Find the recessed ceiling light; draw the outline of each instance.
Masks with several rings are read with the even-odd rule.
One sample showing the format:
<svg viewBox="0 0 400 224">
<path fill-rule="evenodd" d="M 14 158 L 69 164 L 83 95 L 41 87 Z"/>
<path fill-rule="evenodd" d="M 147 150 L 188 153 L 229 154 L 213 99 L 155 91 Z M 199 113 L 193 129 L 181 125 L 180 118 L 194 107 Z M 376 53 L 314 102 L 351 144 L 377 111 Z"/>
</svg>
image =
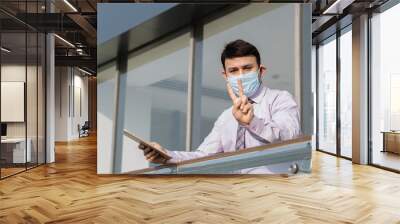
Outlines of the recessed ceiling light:
<svg viewBox="0 0 400 224">
<path fill-rule="evenodd" d="M 56 37 L 68 45 L 74 48 L 75 48 L 75 45 L 74 45 L 70 42 L 60 36 L 56 34 L 54 34 L 55 36 Z"/>
<path fill-rule="evenodd" d="M 336 0 L 321 13 L 324 14 L 342 14 L 344 9 L 350 5 L 355 1 L 353 0 Z"/>
<path fill-rule="evenodd" d="M 78 71 L 79 70 L 84 73 L 89 75 L 89 76 L 93 75 L 93 74 L 89 72 L 78 67 Z"/>
<path fill-rule="evenodd" d="M 1 51 L 3 51 L 7 53 L 10 53 L 12 51 L 4 47 L 1 47 Z"/>
<path fill-rule="evenodd" d="M 73 11 L 78 12 L 78 11 L 68 0 L 64 0 L 64 1 Z"/>
</svg>

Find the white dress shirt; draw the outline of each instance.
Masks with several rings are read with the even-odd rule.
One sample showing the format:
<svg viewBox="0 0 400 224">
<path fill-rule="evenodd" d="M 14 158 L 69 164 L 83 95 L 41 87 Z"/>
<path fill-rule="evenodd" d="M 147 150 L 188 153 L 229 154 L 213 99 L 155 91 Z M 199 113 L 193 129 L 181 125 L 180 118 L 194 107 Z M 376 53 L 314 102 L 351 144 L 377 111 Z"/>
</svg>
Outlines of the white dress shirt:
<svg viewBox="0 0 400 224">
<path fill-rule="evenodd" d="M 246 148 L 254 147 L 267 144 L 272 142 L 291 139 L 296 137 L 300 134 L 299 111 L 298 106 L 290 93 L 286 91 L 271 89 L 266 87 L 261 84 L 256 93 L 250 98 L 253 100 L 254 116 L 250 124 L 246 126 L 245 138 Z M 217 153 L 235 151 L 236 137 L 239 123 L 234 117 L 232 113 L 232 105 L 220 115 L 214 124 L 213 128 L 209 134 L 195 151 L 188 152 L 182 151 L 167 151 L 172 158 L 169 162 L 179 162 L 185 160 L 193 159 L 210 155 Z M 270 173 L 281 173 L 285 171 L 289 168 L 290 163 L 279 164 L 238 170 L 236 173 L 249 173 L 253 174 Z"/>
</svg>

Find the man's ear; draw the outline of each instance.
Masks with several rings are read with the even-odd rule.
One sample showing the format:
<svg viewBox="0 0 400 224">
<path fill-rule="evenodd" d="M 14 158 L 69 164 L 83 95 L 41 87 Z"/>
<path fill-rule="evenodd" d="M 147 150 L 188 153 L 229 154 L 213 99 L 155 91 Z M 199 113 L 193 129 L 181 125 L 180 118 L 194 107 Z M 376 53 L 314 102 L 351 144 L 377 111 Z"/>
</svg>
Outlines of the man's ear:
<svg viewBox="0 0 400 224">
<path fill-rule="evenodd" d="M 260 75 L 261 79 L 265 74 L 266 76 L 266 72 L 267 70 L 265 66 L 261 64 L 260 67 Z"/>
<path fill-rule="evenodd" d="M 223 71 L 222 69 L 221 74 L 226 81 L 227 79 L 227 75 L 224 69 Z"/>
</svg>

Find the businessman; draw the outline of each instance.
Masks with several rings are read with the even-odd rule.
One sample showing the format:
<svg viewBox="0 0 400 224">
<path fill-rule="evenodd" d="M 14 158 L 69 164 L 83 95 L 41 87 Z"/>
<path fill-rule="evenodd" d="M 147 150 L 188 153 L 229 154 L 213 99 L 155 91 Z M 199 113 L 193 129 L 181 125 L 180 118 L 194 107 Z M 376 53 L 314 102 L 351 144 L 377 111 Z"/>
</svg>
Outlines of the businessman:
<svg viewBox="0 0 400 224">
<path fill-rule="evenodd" d="M 291 94 L 285 91 L 267 88 L 262 82 L 262 78 L 266 73 L 266 69 L 261 63 L 260 55 L 256 47 L 245 41 L 240 39 L 231 42 L 226 45 L 221 55 L 222 70 L 222 76 L 226 81 L 226 86 L 227 92 L 232 101 L 232 106 L 224 111 L 218 118 L 214 124 L 213 128 L 209 134 L 195 151 L 188 152 L 178 151 L 172 151 L 165 149 L 160 145 L 154 142 L 150 143 L 155 147 L 164 151 L 173 158 L 167 161 L 155 151 L 142 145 L 138 147 L 142 149 L 147 160 L 156 163 L 162 163 L 179 162 L 185 160 L 197 158 L 223 152 L 229 152 L 262 145 L 281 140 L 286 140 L 294 138 L 300 134 L 299 109 Z M 271 165 L 240 170 L 239 173 L 270 173 L 279 172 L 282 166 L 276 165 Z"/>
</svg>

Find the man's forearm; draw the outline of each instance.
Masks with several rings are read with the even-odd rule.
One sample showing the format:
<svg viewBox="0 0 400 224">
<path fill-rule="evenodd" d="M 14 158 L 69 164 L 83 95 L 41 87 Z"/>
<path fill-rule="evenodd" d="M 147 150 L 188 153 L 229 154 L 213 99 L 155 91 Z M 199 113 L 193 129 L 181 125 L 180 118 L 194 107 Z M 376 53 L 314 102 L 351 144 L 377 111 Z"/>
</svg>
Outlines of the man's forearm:
<svg viewBox="0 0 400 224">
<path fill-rule="evenodd" d="M 186 160 L 194 159 L 210 155 L 214 154 L 214 153 L 199 151 L 198 150 L 196 151 L 187 152 L 183 151 L 168 151 L 168 155 L 169 155 L 173 158 L 168 161 L 168 162 L 175 163 L 180 162 Z"/>
</svg>

